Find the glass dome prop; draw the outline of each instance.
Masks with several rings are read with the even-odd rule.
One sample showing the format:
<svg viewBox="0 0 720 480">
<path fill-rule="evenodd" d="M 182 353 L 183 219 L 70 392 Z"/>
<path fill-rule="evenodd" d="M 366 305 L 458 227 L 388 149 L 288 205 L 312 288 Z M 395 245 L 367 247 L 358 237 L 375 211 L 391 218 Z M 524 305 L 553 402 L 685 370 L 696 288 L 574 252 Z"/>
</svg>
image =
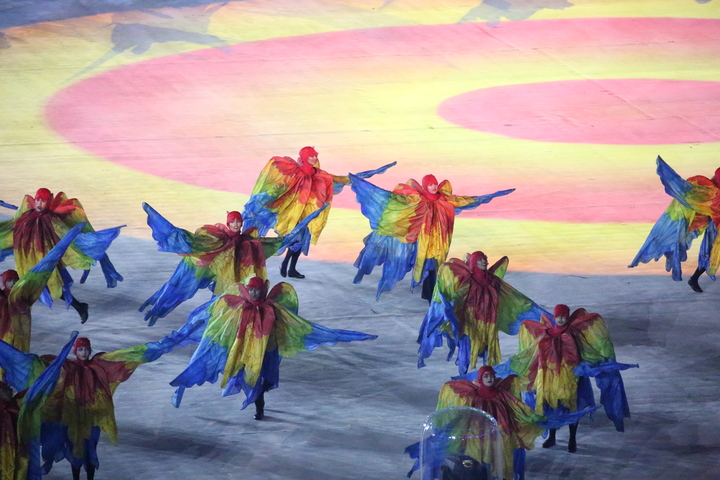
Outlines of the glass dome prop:
<svg viewBox="0 0 720 480">
<path fill-rule="evenodd" d="M 428 416 L 424 424 L 419 456 L 421 480 L 503 480 L 503 456 L 501 432 L 496 420 L 484 411 L 469 407 L 451 407 L 436 411 Z"/>
</svg>

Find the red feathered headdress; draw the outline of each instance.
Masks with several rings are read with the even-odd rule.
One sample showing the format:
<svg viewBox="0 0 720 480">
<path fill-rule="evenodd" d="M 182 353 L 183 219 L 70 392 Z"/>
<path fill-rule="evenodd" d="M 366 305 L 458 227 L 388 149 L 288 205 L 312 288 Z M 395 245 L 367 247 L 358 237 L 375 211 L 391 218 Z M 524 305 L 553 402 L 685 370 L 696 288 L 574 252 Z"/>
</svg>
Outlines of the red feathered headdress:
<svg viewBox="0 0 720 480">
<path fill-rule="evenodd" d="M 92 351 L 91 344 L 89 338 L 85 337 L 78 337 L 75 342 L 73 348 L 73 354 L 77 354 L 77 350 L 81 347 L 86 347 L 91 353 Z"/>
<path fill-rule="evenodd" d="M 45 188 L 41 188 L 37 190 L 37 191 L 34 198 L 37 200 L 43 200 L 49 202 L 52 200 L 53 196 L 49 189 Z"/>
<path fill-rule="evenodd" d="M 227 216 L 226 223 L 229 226 L 230 223 L 235 220 L 239 220 L 242 225 L 243 221 L 243 218 L 240 212 L 236 211 L 230 211 L 232 212 L 227 212 Z"/>
<path fill-rule="evenodd" d="M 422 180 L 422 184 L 423 190 L 422 194 L 427 198 L 432 200 L 436 200 L 441 196 L 437 192 L 433 194 L 428 191 L 428 187 L 431 185 L 435 185 L 439 187 L 438 181 L 434 175 L 429 174 L 424 176 Z"/>
<path fill-rule="evenodd" d="M 15 270 L 9 269 L 2 273 L 1 278 L 2 284 L 1 286 L 4 290 L 5 284 L 5 282 L 9 280 L 15 280 L 16 282 L 19 280 L 19 276 L 17 272 Z"/>
<path fill-rule="evenodd" d="M 561 316 L 566 316 L 569 321 L 570 314 L 570 310 L 568 306 L 563 304 L 559 304 L 555 306 L 554 311 L 554 317 Z"/>
</svg>

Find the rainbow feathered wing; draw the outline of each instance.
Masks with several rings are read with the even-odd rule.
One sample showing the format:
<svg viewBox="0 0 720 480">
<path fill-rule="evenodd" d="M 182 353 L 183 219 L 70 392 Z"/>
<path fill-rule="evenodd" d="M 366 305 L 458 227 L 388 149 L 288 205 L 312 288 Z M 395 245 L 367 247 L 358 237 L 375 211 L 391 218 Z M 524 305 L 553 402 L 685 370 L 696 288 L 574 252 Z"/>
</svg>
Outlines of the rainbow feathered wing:
<svg viewBox="0 0 720 480">
<path fill-rule="evenodd" d="M 50 251 L 42 260 L 23 275 L 13 287 L 7 299 L 6 312 L 0 312 L 0 339 L 25 352 L 29 352 L 31 328 L 31 307 L 38 299 L 44 290 L 50 277 L 66 250 L 72 243 L 84 228 L 84 224 L 80 223 L 71 229 Z"/>
<path fill-rule="evenodd" d="M 442 346 L 445 340 L 449 349 L 447 360 L 451 359 L 457 347 L 458 351 L 456 362 L 460 374 L 466 373 L 469 368 L 476 368 L 477 357 L 482 357 L 488 365 L 496 365 L 501 361 L 498 337 L 498 331 L 515 336 L 519 331 L 521 323 L 526 320 L 539 321 L 543 313 L 550 315 L 544 309 L 503 280 L 509 261 L 507 257 L 503 257 L 488 269 L 488 273 L 497 277 L 496 286 L 487 286 L 495 291 L 487 297 L 496 296 L 495 317 L 494 323 L 483 321 L 481 313 L 474 310 L 478 308 L 472 301 L 477 294 L 477 287 L 472 288 L 473 281 L 469 265 L 458 259 L 452 259 L 441 266 L 438 270 L 437 280 L 431 303 L 421 325 L 417 341 L 420 345 L 418 352 L 418 369 L 425 366 L 424 360 L 430 356 L 435 348 Z M 457 317 L 465 319 L 462 326 Z"/>
<path fill-rule="evenodd" d="M 369 221 L 372 231 L 364 240 L 365 245 L 354 264 L 358 271 L 353 283 L 360 283 L 363 276 L 371 274 L 375 266 L 384 265 L 376 296 L 378 300 L 382 292 L 391 290 L 409 271 L 413 269 L 412 288 L 421 283 L 431 269 L 435 269 L 446 260 L 452 236 L 454 216 L 464 210 L 475 208 L 497 197 L 511 194 L 514 189 L 500 191 L 483 196 L 453 196 L 449 182 L 445 181 L 438 187 L 442 199 L 430 207 L 420 193 L 422 187 L 413 180 L 397 186 L 392 192 L 385 190 L 351 174 L 351 187 L 364 215 Z"/>
<path fill-rule="evenodd" d="M 529 391 L 536 390 L 525 399 L 538 413 L 550 414 L 560 412 L 581 410 L 596 405 L 589 378 L 594 376 L 601 391 L 601 403 L 607 415 L 614 423 L 618 431 L 624 431 L 624 418 L 631 417 L 620 371 L 630 368 L 637 368 L 638 364 L 624 364 L 616 362 L 613 344 L 609 337 L 604 320 L 598 314 L 588 313 L 584 308 L 573 312 L 566 342 L 577 346 L 578 357 L 571 360 L 544 352 L 540 345 L 547 336 L 547 332 L 553 325 L 549 317 L 543 314 L 541 322 L 523 322 L 519 336 L 519 352 L 496 370 L 515 373 L 521 377 Z M 558 403 L 558 399 L 563 402 L 564 409 Z"/>
<path fill-rule="evenodd" d="M 703 239 L 699 255 L 698 265 L 705 268 L 710 276 L 714 277 L 720 264 L 720 248 L 718 248 L 717 224 L 720 219 L 720 191 L 708 178 L 697 176 L 686 180 L 679 176 L 659 155 L 656 160 L 657 171 L 668 195 L 674 199 L 655 224 L 642 247 L 628 268 L 665 257 L 666 261 L 665 267 L 676 281 L 682 280 L 682 264 L 687 258 L 687 252 L 695 238 L 703 234 Z"/>
<path fill-rule="evenodd" d="M 16 479 L 26 478 L 23 472 L 27 471 L 27 479 L 40 480 L 42 473 L 40 467 L 40 410 L 45 400 L 54 388 L 61 371 L 61 367 L 77 336 L 78 332 L 73 332 L 69 341 L 54 360 L 41 358 L 36 355 L 23 352 L 5 342 L 0 341 L 0 365 L 6 371 L 5 382 L 18 391 L 28 390 L 25 396 L 18 418 L 18 436 L 19 444 L 3 453 L 2 463 L 15 464 L 21 471 L 17 472 Z M 13 459 L 7 458 L 10 454 L 18 455 Z"/>
<path fill-rule="evenodd" d="M 117 444 L 117 426 L 115 422 L 113 395 L 119 384 L 129 379 L 139 365 L 154 361 L 177 346 L 183 344 L 194 329 L 188 329 L 182 332 L 173 332 L 160 340 L 113 352 L 96 354 L 85 364 L 70 360 L 65 362 L 57 385 L 42 407 L 42 439 L 43 473 L 49 472 L 53 463 L 65 457 L 73 466 L 79 467 L 87 463 L 99 467 L 99 462 L 95 446 L 101 432 L 105 434 L 112 443 Z"/>
<path fill-rule="evenodd" d="M 30 240 L 35 247 L 26 249 L 14 250 L 13 247 L 16 234 L 16 225 L 23 215 L 29 211 L 32 197 L 26 195 L 13 219 L 0 223 L 0 261 L 10 254 L 15 255 L 16 269 L 21 276 L 39 262 L 52 248 L 57 242 L 56 237 L 62 238 L 74 227 L 79 224 L 84 224 L 82 231 L 68 248 L 62 258 L 63 264 L 75 269 L 84 270 L 80 282 L 84 283 L 92 266 L 99 262 L 108 288 L 114 288 L 123 278 L 117 271 L 107 255 L 106 251 L 112 242 L 118 236 L 122 226 L 99 231 L 95 231 L 89 222 L 82 206 L 77 199 L 69 199 L 61 192 L 55 196 L 51 205 L 51 211 L 46 214 L 50 216 L 52 232 L 43 230 L 22 232 L 29 237 L 22 243 L 29 245 Z M 73 280 L 66 271 L 56 269 L 48 281 L 48 289 L 39 299 L 48 306 L 63 293 L 68 306 L 72 300 L 70 289 Z"/>
<path fill-rule="evenodd" d="M 233 240 L 217 227 L 213 226 L 202 227 L 195 233 L 176 227 L 148 204 L 144 203 L 143 207 L 148 216 L 147 221 L 153 232 L 153 239 L 158 243 L 159 251 L 177 253 L 183 257 L 169 280 L 139 307 L 141 312 L 150 307 L 144 316 L 149 326 L 154 325 L 157 320 L 166 316 L 180 304 L 193 297 L 198 290 L 208 288 L 221 295 L 233 283 L 244 280 L 251 275 L 266 278 L 265 259 L 296 242 L 298 237 L 307 229 L 307 225 L 324 212 L 328 205 L 326 204 L 301 221 L 289 234 L 282 237 L 258 237 L 256 228 L 250 227 L 243 232 L 250 240 L 257 241 L 262 252 L 257 252 L 258 248 L 249 247 L 256 254 L 249 254 L 242 258 L 235 258 L 236 253 Z"/>
<path fill-rule="evenodd" d="M 207 322 L 202 338 L 187 368 L 170 383 L 178 388 L 172 402 L 179 407 L 184 389 L 207 382 L 215 383 L 222 373 L 223 397 L 243 391 L 246 396 L 242 408 L 255 401 L 261 393 L 277 387 L 280 358 L 295 355 L 298 351 L 315 349 L 320 345 L 333 345 L 339 342 L 362 341 L 376 338 L 376 336 L 353 331 L 330 329 L 308 321 L 297 315 L 297 296 L 292 286 L 286 283 L 278 283 L 271 291 L 261 306 L 255 308 L 249 300 L 249 294 L 244 285 L 238 285 L 237 295 L 229 294 L 223 295 L 208 303 L 204 311 Z M 196 312 L 202 318 L 203 312 Z"/>
<path fill-rule="evenodd" d="M 19 390 L 30 388 L 20 418 L 20 424 L 23 428 L 22 437 L 33 448 L 30 471 L 36 479 L 50 471 L 53 463 L 65 458 L 78 468 L 87 462 L 97 468 L 99 464 L 95 447 L 101 431 L 105 433 L 113 443 L 117 443 L 117 428 L 115 422 L 112 395 L 119 384 L 128 379 L 140 364 L 153 361 L 187 340 L 194 332 L 194 328 L 187 328 L 182 332 L 174 332 L 159 341 L 113 352 L 97 354 L 86 362 L 65 359 L 76 338 L 77 331 L 58 357 L 27 354 L 4 342 L 0 342 L 0 364 L 6 371 L 6 380 L 10 385 Z M 37 446 L 41 444 L 44 463 L 41 468 Z"/>
<path fill-rule="evenodd" d="M 299 222 L 328 203 L 332 202 L 333 196 L 340 193 L 345 185 L 350 183 L 348 176 L 334 176 L 320 169 L 319 163 L 315 164 L 316 170 L 312 175 L 305 174 L 296 161 L 288 157 L 273 157 L 261 172 L 243 212 L 246 227 L 256 227 L 261 235 L 265 235 L 272 227 L 280 235 L 285 235 L 295 228 Z M 297 245 L 294 249 L 301 249 L 306 256 L 311 243 L 315 245 L 327 221 L 330 209 L 326 208 L 313 222 L 309 223 L 297 240 Z M 397 163 L 393 162 L 377 169 L 358 173 L 358 177 L 367 178 L 384 172 Z"/>
</svg>

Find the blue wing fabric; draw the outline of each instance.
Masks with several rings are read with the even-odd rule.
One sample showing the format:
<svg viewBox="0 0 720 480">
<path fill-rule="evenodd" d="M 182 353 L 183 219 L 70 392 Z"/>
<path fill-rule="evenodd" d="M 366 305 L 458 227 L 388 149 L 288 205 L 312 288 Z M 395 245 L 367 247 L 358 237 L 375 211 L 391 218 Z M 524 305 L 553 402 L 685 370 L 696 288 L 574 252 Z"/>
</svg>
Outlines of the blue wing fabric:
<svg viewBox="0 0 720 480">
<path fill-rule="evenodd" d="M 99 262 L 108 288 L 113 288 L 117 286 L 117 282 L 123 281 L 123 277 L 119 274 L 110 260 L 106 252 L 113 240 L 115 240 L 124 226 L 121 226 L 98 231 L 82 233 L 75 240 L 75 245 L 86 255 Z M 81 284 L 86 280 L 88 271 L 86 271 L 81 280 Z"/>
<path fill-rule="evenodd" d="M 444 340 L 446 341 L 450 351 L 447 357 L 448 362 L 451 359 L 457 346 L 454 338 L 458 338 L 458 322 L 453 310 L 453 304 L 447 300 L 445 296 L 440 292 L 437 293 L 442 302 L 431 302 L 420 326 L 417 342 L 420 345 L 418 351 L 418 369 L 426 366 L 424 360 L 430 357 L 435 348 L 442 347 Z M 439 326 L 446 320 L 450 320 L 453 336 L 439 330 Z"/>
<path fill-rule="evenodd" d="M 150 227 L 152 231 L 152 237 L 158 243 L 159 251 L 176 253 L 181 254 L 192 254 L 191 242 L 188 232 L 175 226 L 166 219 L 158 212 L 146 203 L 143 203 L 143 208 L 147 214 L 147 223 Z"/>
<path fill-rule="evenodd" d="M 7 203 L 1 200 L 0 201 L 0 206 L 6 208 L 14 210 L 18 210 L 18 207 L 12 204 Z"/>
<path fill-rule="evenodd" d="M 665 211 L 653 227 L 645 242 L 628 268 L 632 268 L 642 263 L 647 263 L 653 260 L 658 261 L 662 256 L 666 256 L 666 270 L 672 273 L 673 280 L 682 281 L 682 262 L 687 261 L 687 252 L 693 240 L 699 235 L 698 230 L 688 232 L 689 224 L 687 218 L 683 215 L 673 220 L 669 213 Z"/>
<path fill-rule="evenodd" d="M 364 276 L 371 274 L 375 266 L 384 265 L 376 294 L 376 300 L 379 300 L 381 293 L 392 290 L 397 282 L 403 278 L 413 268 L 417 251 L 417 243 L 403 243 L 394 237 L 381 235 L 373 230 L 363 241 L 365 245 L 354 264 L 358 271 L 352 283 L 359 284 Z"/>
<path fill-rule="evenodd" d="M 179 264 L 169 280 L 147 300 L 140 306 L 139 311 L 143 312 L 148 306 L 152 307 L 144 315 L 144 319 L 148 322 L 148 326 L 153 326 L 159 318 L 164 318 L 180 304 L 193 297 L 198 290 L 208 288 L 212 289 L 214 282 L 214 276 L 208 268 L 196 267 L 193 257 L 184 257 Z"/>
<path fill-rule="evenodd" d="M 227 361 L 227 350 L 218 344 L 213 342 L 210 337 L 205 337 L 201 341 L 191 358 L 187 368 L 171 381 L 170 385 L 178 388 L 173 398 L 173 405 L 178 409 L 181 402 L 184 389 L 197 385 L 202 385 L 206 382 L 215 383 L 222 372 Z"/>
<path fill-rule="evenodd" d="M 355 177 L 364 179 L 369 178 L 375 175 L 384 173 L 386 171 L 397 164 L 397 162 L 392 162 L 376 169 L 360 172 L 353 174 L 349 174 Z M 334 195 L 339 194 L 346 185 L 341 183 L 334 183 Z"/>
<path fill-rule="evenodd" d="M 691 209 L 693 208 L 686 200 L 687 194 L 693 190 L 694 185 L 677 174 L 659 155 L 656 160 L 657 167 L 656 172 L 659 176 L 667 194 L 674 198 L 684 206 Z"/>
<path fill-rule="evenodd" d="M 474 202 L 467 205 L 455 208 L 455 214 L 459 214 L 461 212 L 465 210 L 470 210 L 476 208 L 481 205 L 489 202 L 496 197 L 505 196 L 515 191 L 515 189 L 504 190 L 495 192 L 491 194 L 484 195 L 478 196 L 473 196 Z"/>
<path fill-rule="evenodd" d="M 625 364 L 616 362 L 613 360 L 608 360 L 602 363 L 593 365 L 587 362 L 581 362 L 575 370 L 576 375 L 595 377 L 595 382 L 601 392 L 600 404 L 604 407 L 606 414 L 613 422 L 618 431 L 624 431 L 624 418 L 631 418 L 623 381 L 619 371 L 631 368 L 639 368 L 638 364 Z"/>
<path fill-rule="evenodd" d="M 257 228 L 259 236 L 265 236 L 269 230 L 277 224 L 278 211 L 272 211 L 266 207 L 273 197 L 269 192 L 260 192 L 253 195 L 245 205 L 242 214 L 245 228 Z"/>
<path fill-rule="evenodd" d="M 311 322 L 312 331 L 303 338 L 305 350 L 312 350 L 321 345 L 326 345 L 331 346 L 341 342 L 363 341 L 376 339 L 377 335 L 366 334 L 361 332 L 336 329 L 332 329 Z"/>
<path fill-rule="evenodd" d="M 356 200 L 361 206 L 361 211 L 365 217 L 369 220 L 371 228 L 375 231 L 379 226 L 379 222 L 393 192 L 385 190 L 370 183 L 357 176 L 350 174 L 351 184 L 351 189 L 356 195 Z"/>
<path fill-rule="evenodd" d="M 36 368 L 36 363 L 41 361 L 37 355 L 29 353 L 25 353 L 0 339 L 0 366 L 4 371 L 4 381 L 17 391 L 25 390 L 31 385 Z"/>
</svg>

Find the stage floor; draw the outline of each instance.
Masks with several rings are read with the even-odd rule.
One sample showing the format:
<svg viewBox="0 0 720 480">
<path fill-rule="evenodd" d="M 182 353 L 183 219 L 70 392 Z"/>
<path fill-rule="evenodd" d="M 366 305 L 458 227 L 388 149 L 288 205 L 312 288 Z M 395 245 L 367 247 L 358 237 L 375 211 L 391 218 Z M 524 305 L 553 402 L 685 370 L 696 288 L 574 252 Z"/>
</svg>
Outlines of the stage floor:
<svg viewBox="0 0 720 480">
<path fill-rule="evenodd" d="M 658 154 L 683 176 L 712 175 L 718 165 L 720 127 L 720 3 L 692 1 L 436 0 L 323 1 L 253 0 L 209 4 L 188 0 L 134 0 L 107 2 L 80 0 L 9 0 L 0 9 L 0 102 L 4 113 L 0 125 L 0 199 L 16 204 L 42 186 L 80 199 L 96 229 L 127 225 L 108 252 L 126 281 L 108 291 L 98 271 L 73 291 L 90 306 L 90 321 L 81 326 L 74 311 L 34 307 L 32 351 L 55 353 L 74 328 L 92 339 L 95 350 L 108 351 L 158 339 L 182 324 L 189 310 L 210 298 L 206 290 L 149 329 L 136 309 L 171 275 L 179 257 L 157 252 L 140 203 L 148 202 L 175 224 L 186 229 L 223 221 L 227 210 L 241 210 L 263 165 L 274 155 L 296 156 L 302 146 L 315 145 L 323 168 L 339 176 L 397 161 L 398 165 L 372 181 L 384 188 L 430 173 L 452 182 L 454 194 L 477 195 L 510 188 L 517 191 L 457 217 L 451 257 L 481 249 L 493 260 L 509 255 L 508 282 L 548 309 L 559 302 L 601 313 L 607 322 L 621 362 L 641 365 L 623 374 L 632 415 L 620 434 L 602 414 L 580 423 L 577 454 L 566 453 L 567 430 L 561 430 L 556 448 L 527 452 L 527 479 L 689 478 L 714 480 L 720 470 L 720 336 L 717 331 L 720 286 L 703 277 L 704 294 L 696 294 L 683 282 L 673 282 L 660 263 L 626 268 L 669 201 L 654 170 Z M 187 390 L 181 409 L 172 408 L 169 382 L 184 368 L 193 351 L 188 346 L 140 368 L 115 394 L 119 446 L 101 438 L 99 480 L 222 478 L 273 479 L 402 479 L 412 464 L 402 449 L 419 439 L 423 420 L 434 408 L 440 386 L 457 370 L 438 352 L 418 371 L 415 338 L 427 304 L 404 282 L 375 302 L 376 273 L 355 286 L 353 262 L 369 229 L 349 188 L 337 197 L 321 240 L 297 266 L 308 278 L 290 281 L 298 289 L 301 316 L 327 326 L 378 334 L 376 341 L 319 348 L 282 361 L 280 388 L 267 394 L 266 421 L 255 421 L 238 396 L 223 398 L 215 384 Z M 517 352 L 516 337 L 501 337 L 504 358 Z M 59 463 L 46 478 L 69 478 L 68 463 Z M 279 258 L 271 258 L 268 271 L 271 283 L 279 282 Z M 684 270 L 694 271 L 696 244 Z"/>
</svg>

